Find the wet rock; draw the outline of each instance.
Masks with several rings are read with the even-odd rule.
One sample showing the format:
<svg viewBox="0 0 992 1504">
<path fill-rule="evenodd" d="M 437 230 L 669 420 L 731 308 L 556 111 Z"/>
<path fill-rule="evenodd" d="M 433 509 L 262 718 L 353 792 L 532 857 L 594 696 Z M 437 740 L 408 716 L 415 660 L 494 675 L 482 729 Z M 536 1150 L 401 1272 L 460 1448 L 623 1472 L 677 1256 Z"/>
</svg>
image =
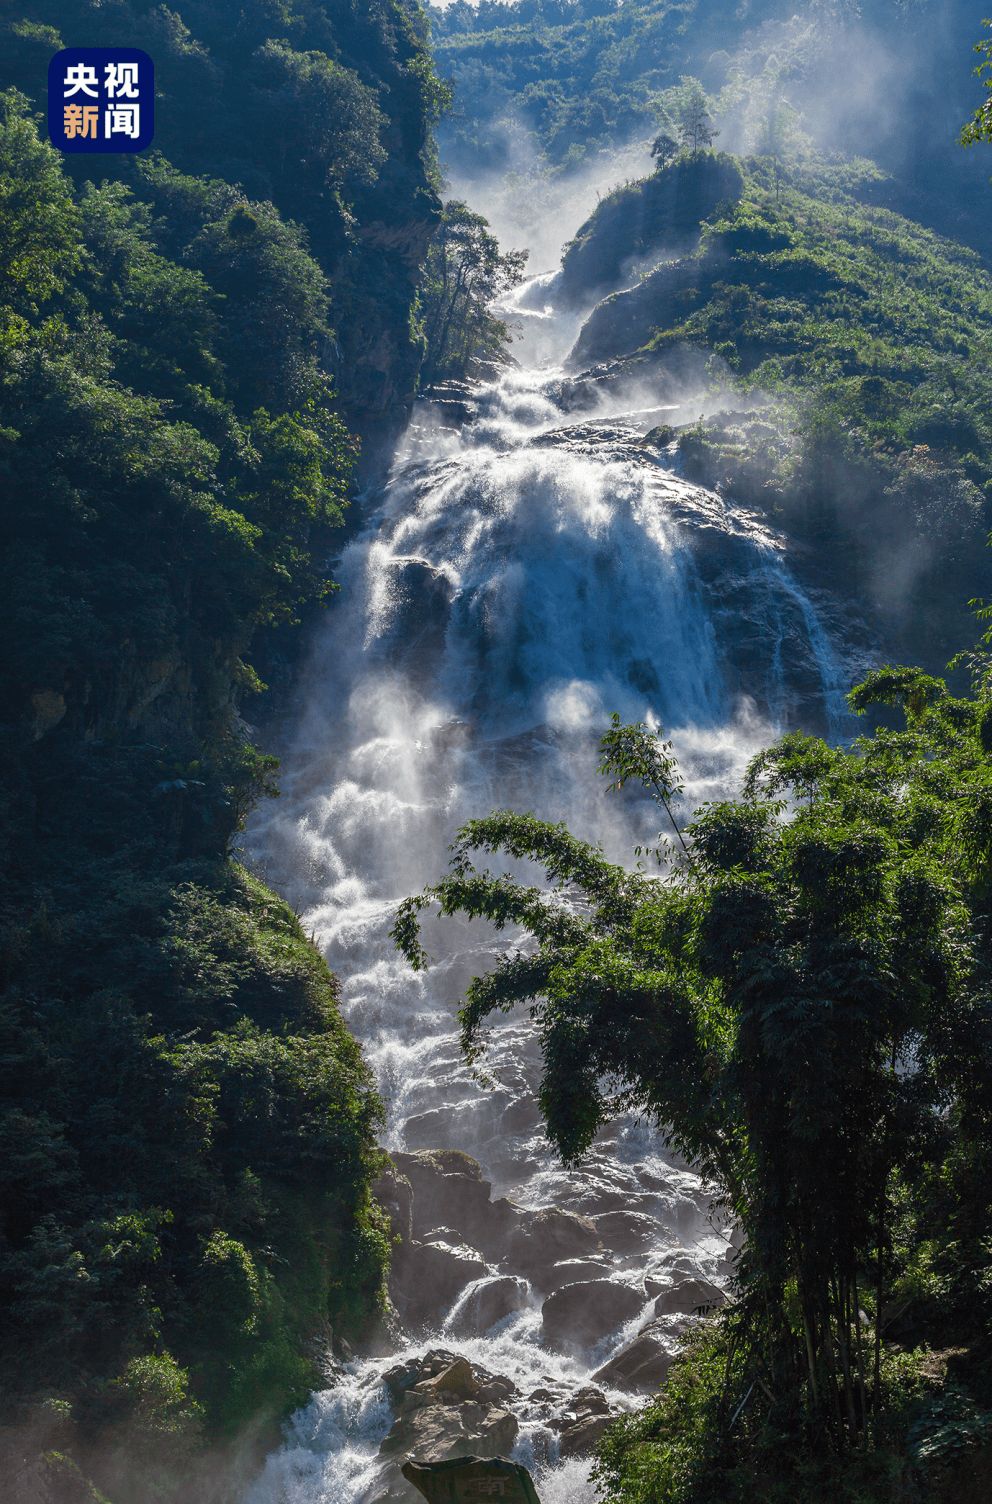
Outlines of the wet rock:
<svg viewBox="0 0 992 1504">
<path fill-rule="evenodd" d="M 531 1094 L 510 1103 L 503 1112 L 500 1121 L 500 1130 L 503 1135 L 530 1135 L 536 1131 L 542 1120 L 536 1099 Z"/>
<path fill-rule="evenodd" d="M 665 1383 L 674 1353 L 655 1335 L 649 1332 L 640 1335 L 631 1343 L 624 1347 L 606 1364 L 592 1375 L 596 1380 L 611 1387 L 642 1393 L 654 1393 Z"/>
<path fill-rule="evenodd" d="M 572 1396 L 572 1417 L 561 1433 L 559 1443 L 559 1454 L 564 1461 L 567 1457 L 589 1455 L 597 1445 L 612 1417 L 610 1408 L 601 1390 L 593 1386 L 584 1386 Z"/>
<path fill-rule="evenodd" d="M 509 1314 L 528 1307 L 528 1282 L 516 1276 L 506 1275 L 496 1277 L 478 1286 L 466 1295 L 454 1313 L 447 1329 L 457 1336 L 481 1335 Z"/>
<path fill-rule="evenodd" d="M 544 1271 L 564 1260 L 603 1254 L 603 1247 L 594 1223 L 588 1218 L 557 1208 L 549 1208 L 533 1213 L 524 1213 L 506 1238 L 504 1261 L 511 1267 L 529 1277 L 539 1285 Z"/>
<path fill-rule="evenodd" d="M 402 657 L 411 662 L 435 649 L 442 643 L 450 612 L 453 587 L 444 572 L 433 567 L 427 560 L 418 558 L 394 558 L 393 599 L 395 613 L 393 631 L 397 642 L 402 644 Z"/>
<path fill-rule="evenodd" d="M 404 1363 L 395 1366 L 382 1375 L 382 1380 L 386 1388 L 389 1401 L 394 1408 L 398 1408 L 406 1392 L 419 1381 L 423 1373 L 423 1366 L 419 1359 L 410 1359 Z"/>
<path fill-rule="evenodd" d="M 440 1227 L 425 1233 L 419 1241 L 426 1243 L 445 1243 L 451 1246 L 460 1246 L 463 1240 L 458 1230 L 454 1228 Z"/>
<path fill-rule="evenodd" d="M 547 1293 L 560 1288 L 565 1285 L 608 1277 L 611 1271 L 611 1267 L 607 1260 L 593 1259 L 571 1259 L 559 1262 L 539 1276 L 540 1288 Z"/>
<path fill-rule="evenodd" d="M 705 1280 L 691 1279 L 680 1281 L 657 1297 L 654 1306 L 655 1315 L 683 1314 L 705 1315 L 727 1303 L 729 1297 L 715 1285 Z"/>
<path fill-rule="evenodd" d="M 582 1387 L 573 1394 L 572 1399 L 573 1408 L 579 1416 L 587 1413 L 592 1414 L 610 1414 L 610 1407 L 602 1391 L 594 1385 L 588 1385 Z"/>
<path fill-rule="evenodd" d="M 513 1397 L 519 1394 L 517 1387 L 509 1377 L 502 1375 L 498 1375 L 488 1379 L 480 1385 L 477 1398 L 481 1400 L 503 1404 Z"/>
<path fill-rule="evenodd" d="M 480 1163 L 461 1151 L 443 1150 L 415 1154 L 395 1153 L 391 1156 L 395 1168 L 410 1181 L 413 1192 L 412 1218 L 414 1238 L 422 1239 L 429 1232 L 442 1227 L 455 1227 L 463 1239 L 495 1260 L 500 1257 L 507 1238 L 521 1216 L 521 1210 L 508 1200 L 491 1201 L 491 1183 L 482 1179 Z"/>
<path fill-rule="evenodd" d="M 575 1456 L 585 1456 L 591 1454 L 601 1439 L 611 1419 L 610 1415 L 590 1415 L 583 1418 L 562 1433 L 559 1442 L 559 1455 L 562 1460 Z"/>
<path fill-rule="evenodd" d="M 643 1303 L 641 1294 L 629 1286 L 607 1280 L 595 1280 L 565 1286 L 552 1293 L 542 1305 L 542 1321 L 545 1334 L 553 1340 L 588 1346 L 606 1336 L 638 1313 Z"/>
<path fill-rule="evenodd" d="M 379 1448 L 382 1456 L 413 1455 L 424 1461 L 438 1461 L 458 1455 L 509 1456 L 517 1438 L 518 1422 L 509 1411 L 499 1406 L 470 1400 L 462 1403 L 438 1403 L 418 1408 L 399 1415 Z"/>
<path fill-rule="evenodd" d="M 453 1247 L 441 1242 L 428 1244 L 414 1242 L 402 1247 L 392 1269 L 390 1292 L 405 1323 L 422 1322 L 450 1307 L 465 1285 L 489 1272 L 485 1261 L 477 1251 L 465 1245 Z"/>
<path fill-rule="evenodd" d="M 612 1210 L 594 1216 L 593 1220 L 597 1231 L 606 1247 L 618 1254 L 625 1255 L 639 1252 L 658 1245 L 664 1237 L 662 1229 L 656 1218 L 641 1213 L 625 1210 Z"/>
<path fill-rule="evenodd" d="M 470 1364 L 466 1358 L 460 1357 L 440 1373 L 416 1387 L 423 1395 L 426 1403 L 441 1397 L 447 1404 L 449 1395 L 459 1399 L 472 1399 L 477 1396 L 480 1386 Z"/>
<path fill-rule="evenodd" d="M 494 1374 L 445 1349 L 432 1349 L 422 1358 L 412 1358 L 388 1371 L 382 1378 L 396 1413 L 393 1425 L 380 1447 L 380 1459 L 373 1479 L 362 1498 L 362 1504 L 419 1504 L 421 1496 L 402 1476 L 400 1466 L 411 1454 L 424 1463 L 468 1455 L 485 1458 L 508 1456 L 516 1440 L 518 1423 L 505 1402 L 518 1391 L 511 1378 Z"/>
</svg>

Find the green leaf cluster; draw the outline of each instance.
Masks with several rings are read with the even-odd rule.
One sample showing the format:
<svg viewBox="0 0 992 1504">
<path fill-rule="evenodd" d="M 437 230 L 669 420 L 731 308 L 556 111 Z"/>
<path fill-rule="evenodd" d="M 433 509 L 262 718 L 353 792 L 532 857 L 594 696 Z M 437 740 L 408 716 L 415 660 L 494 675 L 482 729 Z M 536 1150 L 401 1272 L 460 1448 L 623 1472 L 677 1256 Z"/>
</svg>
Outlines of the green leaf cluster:
<svg viewBox="0 0 992 1504">
<path fill-rule="evenodd" d="M 337 985 L 293 914 L 257 879 L 230 862 L 229 842 L 259 798 L 275 795 L 275 760 L 252 749 L 237 712 L 243 692 L 258 692 L 261 634 L 294 622 L 332 591 L 325 559 L 348 498 L 358 445 L 337 414 L 329 281 L 306 229 L 280 212 L 260 175 L 251 194 L 233 176 L 200 175 L 192 110 L 185 172 L 159 154 L 97 163 L 113 170 L 98 183 L 42 140 L 24 94 L 0 94 L 0 559 L 7 627 L 0 683 L 0 1322 L 4 1413 L 41 1437 L 40 1400 L 56 1396 L 61 1417 L 41 1467 L 53 1488 L 163 1501 L 191 1496 L 205 1443 L 299 1404 L 321 1380 L 331 1328 L 356 1330 L 378 1310 L 389 1243 L 367 1189 L 378 1172 L 382 1107 L 368 1069 L 337 1008 Z M 276 47 L 263 31 L 249 46 L 252 108 L 274 107 L 301 132 L 325 104 L 335 115 L 308 145 L 347 239 L 354 231 L 346 194 L 372 191 L 379 172 L 396 169 L 376 91 L 330 53 Z M 219 86 L 215 62 L 167 10 L 140 19 L 163 85 L 163 138 L 184 86 Z M 116 41 L 135 16 L 126 5 L 63 7 L 64 40 Z M 2 66 L 24 80 L 62 43 L 37 20 L 17 22 Z M 408 13 L 389 7 L 370 67 Z M 423 105 L 423 79 L 409 84 L 410 115 Z M 263 150 L 290 150 L 267 124 Z"/>
<path fill-rule="evenodd" d="M 420 325 L 426 348 L 420 383 L 426 390 L 447 379 L 462 379 L 474 365 L 503 363 L 512 336 L 508 324 L 491 310 L 492 302 L 522 281 L 527 252 L 511 251 L 501 255 L 496 237 L 489 232 L 488 221 L 459 201 L 449 201 L 430 243 L 419 298 Z"/>
</svg>

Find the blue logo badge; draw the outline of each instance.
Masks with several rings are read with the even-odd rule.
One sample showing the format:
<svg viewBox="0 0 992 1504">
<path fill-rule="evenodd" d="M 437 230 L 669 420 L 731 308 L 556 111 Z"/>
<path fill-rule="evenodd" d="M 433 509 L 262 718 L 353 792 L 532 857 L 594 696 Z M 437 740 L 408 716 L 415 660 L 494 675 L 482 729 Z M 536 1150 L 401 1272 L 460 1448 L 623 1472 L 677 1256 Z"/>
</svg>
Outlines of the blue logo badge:
<svg viewBox="0 0 992 1504">
<path fill-rule="evenodd" d="M 59 52 L 48 66 L 48 124 L 52 144 L 64 152 L 138 152 L 150 145 L 154 132 L 154 66 L 148 54 L 136 48 L 74 47 Z"/>
</svg>

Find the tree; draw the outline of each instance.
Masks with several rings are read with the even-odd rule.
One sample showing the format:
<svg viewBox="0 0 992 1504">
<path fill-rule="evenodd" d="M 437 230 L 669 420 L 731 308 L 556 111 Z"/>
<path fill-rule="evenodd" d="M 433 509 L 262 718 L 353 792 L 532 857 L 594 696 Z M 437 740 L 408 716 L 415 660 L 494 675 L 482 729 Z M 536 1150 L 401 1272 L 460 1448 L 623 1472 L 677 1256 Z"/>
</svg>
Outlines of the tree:
<svg viewBox="0 0 992 1504">
<path fill-rule="evenodd" d="M 981 141 L 992 142 L 992 98 L 989 98 L 976 110 L 972 119 L 963 127 L 959 140 L 961 145 L 966 146 Z M 975 44 L 975 53 L 984 54 L 983 61 L 974 69 L 974 73 L 982 79 L 984 88 L 992 92 L 992 36 Z M 981 23 L 987 28 L 992 28 L 992 20 L 986 19 Z M 990 77 L 982 77 L 987 71 Z"/>
<path fill-rule="evenodd" d="M 444 379 L 464 376 L 473 357 L 501 361 L 511 337 L 507 323 L 491 311 L 492 302 L 521 282 L 528 252 L 514 250 L 501 255 L 496 237 L 489 232 L 488 221 L 459 201 L 449 201 L 432 240 L 424 270 L 421 296 L 422 324 L 427 350 L 420 381 L 425 388 Z"/>
<path fill-rule="evenodd" d="M 719 132 L 713 129 L 705 92 L 695 79 L 683 78 L 673 113 L 677 123 L 680 143 L 683 148 L 693 152 L 709 149 Z"/>
<path fill-rule="evenodd" d="M 677 156 L 679 149 L 679 143 L 664 129 L 655 139 L 652 146 L 651 156 L 658 159 L 659 168 L 664 168 Z"/>
<path fill-rule="evenodd" d="M 13 313 L 22 314 L 61 290 L 80 259 L 75 236 L 78 220 L 69 184 L 62 171 L 58 153 L 46 142 L 41 141 L 28 114 L 29 100 L 14 89 L 0 94 L 0 304 L 9 306 Z"/>
<path fill-rule="evenodd" d="M 491 1016 L 526 1001 L 538 1026 L 545 1068 L 538 1098 L 549 1136 L 565 1163 L 576 1163 L 606 1120 L 630 1109 L 645 1114 L 706 1177 L 747 1234 L 717 1422 L 721 1435 L 744 1389 L 758 1385 L 769 1432 L 840 1453 L 855 1446 L 883 1405 L 880 1367 L 885 1271 L 895 1214 L 886 1198 L 909 1162 L 938 1140 L 951 1110 L 959 1143 L 980 1143 L 992 1120 L 992 1010 L 986 981 L 989 858 L 992 853 L 992 705 L 949 697 L 944 684 L 914 669 L 885 669 L 851 692 L 852 708 L 900 704 L 907 729 L 877 731 L 845 752 L 796 733 L 785 737 L 751 762 L 740 799 L 702 808 L 683 831 L 672 814 L 680 781 L 669 747 L 643 725 L 613 727 L 603 740 L 601 769 L 617 788 L 632 778 L 648 787 L 676 830 L 677 845 L 658 845 L 668 876 L 625 871 L 560 827 L 506 811 L 472 822 L 457 835 L 449 874 L 400 906 L 393 937 L 414 966 L 425 966 L 416 917 L 426 908 L 487 918 L 496 929 L 519 925 L 532 942 L 469 984 L 460 1016 L 465 1057 L 480 1067 Z M 474 867 L 473 855 L 497 851 L 542 865 L 548 885 L 528 886 Z M 871 1337 L 856 1314 L 867 1305 L 875 1312 Z"/>
</svg>

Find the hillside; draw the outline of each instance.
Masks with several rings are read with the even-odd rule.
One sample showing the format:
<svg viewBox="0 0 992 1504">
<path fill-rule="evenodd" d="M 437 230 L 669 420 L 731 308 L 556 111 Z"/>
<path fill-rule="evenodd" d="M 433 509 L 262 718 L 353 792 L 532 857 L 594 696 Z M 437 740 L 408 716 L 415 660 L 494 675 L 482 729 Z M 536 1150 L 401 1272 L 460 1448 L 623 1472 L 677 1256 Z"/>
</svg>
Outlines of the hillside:
<svg viewBox="0 0 992 1504">
<path fill-rule="evenodd" d="M 769 130 L 797 147 L 873 158 L 888 176 L 887 207 L 991 254 L 986 172 L 977 154 L 957 151 L 954 139 L 981 98 L 968 47 L 980 34 L 978 11 L 965 0 L 868 0 L 859 6 L 759 0 L 731 9 L 715 0 L 522 0 L 516 5 L 484 0 L 430 9 L 438 71 L 455 86 L 455 109 L 439 130 L 440 155 L 455 179 L 489 190 L 494 174 L 561 184 L 586 172 L 606 179 L 615 150 L 634 142 L 651 142 L 658 129 L 659 113 L 687 77 L 699 81 L 707 94 L 722 149 L 741 155 L 768 150 Z"/>
<path fill-rule="evenodd" d="M 992 284 L 977 254 L 876 205 L 886 192 L 885 177 L 871 163 L 780 165 L 753 158 L 740 161 L 742 181 L 736 205 L 727 197 L 701 225 L 697 249 L 658 263 L 631 286 L 602 299 L 591 312 L 568 359 L 576 372 L 610 362 L 610 382 L 657 379 L 688 347 L 709 356 L 710 417 L 678 434 L 678 448 L 686 473 L 766 511 L 779 525 L 815 546 L 842 588 L 863 591 L 881 610 L 885 634 L 898 652 L 917 656 L 938 670 L 970 634 L 967 600 L 989 591 L 988 561 L 981 544 L 992 519 Z M 716 169 L 716 158 L 682 160 L 606 197 L 565 254 L 562 280 L 572 299 L 594 298 L 602 257 L 621 264 L 625 252 L 651 265 L 631 226 L 648 222 L 656 242 L 668 234 L 654 207 L 672 197 L 681 176 Z"/>
</svg>

